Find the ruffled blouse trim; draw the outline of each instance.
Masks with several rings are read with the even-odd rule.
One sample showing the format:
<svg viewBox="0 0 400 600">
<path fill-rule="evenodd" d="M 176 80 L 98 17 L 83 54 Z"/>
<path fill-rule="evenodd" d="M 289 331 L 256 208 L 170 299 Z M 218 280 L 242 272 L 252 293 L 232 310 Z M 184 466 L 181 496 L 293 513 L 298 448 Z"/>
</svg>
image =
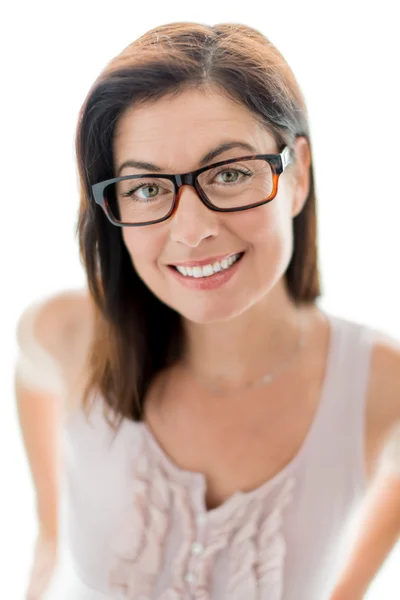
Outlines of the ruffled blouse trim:
<svg viewBox="0 0 400 600">
<path fill-rule="evenodd" d="M 283 571 L 286 546 L 282 530 L 284 508 L 290 502 L 295 479 L 287 475 L 279 485 L 263 486 L 254 492 L 235 494 L 221 506 L 204 514 L 208 523 L 201 556 L 193 557 L 192 546 L 198 540 L 198 525 L 195 516 L 199 514 L 199 500 L 201 493 L 204 504 L 204 492 L 201 475 L 180 470 L 173 465 L 170 470 L 168 462 L 155 448 L 148 435 L 143 435 L 141 451 L 134 461 L 135 470 L 132 474 L 132 492 L 131 499 L 112 541 L 109 584 L 113 599 L 182 600 L 191 588 L 191 596 L 197 600 L 210 600 L 214 564 L 220 552 L 227 553 L 226 596 L 230 600 L 242 600 L 247 597 L 256 600 L 281 600 L 283 591 Z M 171 562 L 168 574 L 168 583 L 162 591 L 157 588 L 158 578 L 164 569 L 169 531 L 172 519 L 180 529 L 181 543 Z M 192 588 L 185 575 L 191 572 L 196 578 Z M 268 498 L 272 491 L 275 497 L 273 502 Z M 180 481 L 176 481 L 177 468 Z"/>
</svg>

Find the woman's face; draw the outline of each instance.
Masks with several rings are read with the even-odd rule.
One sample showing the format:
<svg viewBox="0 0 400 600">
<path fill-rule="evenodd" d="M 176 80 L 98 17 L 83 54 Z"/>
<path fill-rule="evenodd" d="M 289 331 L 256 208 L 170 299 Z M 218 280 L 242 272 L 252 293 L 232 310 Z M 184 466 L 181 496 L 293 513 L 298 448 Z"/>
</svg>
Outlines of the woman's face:
<svg viewBox="0 0 400 600">
<path fill-rule="evenodd" d="M 263 299 L 285 273 L 292 254 L 292 218 L 300 212 L 308 192 L 308 180 L 309 158 L 304 137 L 297 140 L 302 149 L 298 156 L 298 165 L 288 167 L 280 177 L 278 193 L 274 200 L 263 206 L 240 212 L 220 213 L 209 210 L 200 200 L 194 188 L 186 185 L 182 190 L 179 206 L 173 217 L 164 222 L 148 226 L 122 228 L 123 239 L 134 267 L 140 278 L 160 300 L 192 322 L 205 323 L 228 320 L 242 313 Z M 236 141 L 251 145 L 257 154 L 278 152 L 274 138 L 260 126 L 245 107 L 237 104 L 217 91 L 209 89 L 208 91 L 186 90 L 174 98 L 165 97 L 155 103 L 129 109 L 120 118 L 116 128 L 113 146 L 115 173 L 124 161 L 133 160 L 156 164 L 162 173 L 184 173 L 199 168 L 201 159 L 223 143 Z M 198 268 L 185 276 L 180 274 L 174 265 L 186 265 L 198 261 L 214 265 L 220 258 L 233 256 L 244 253 L 239 261 L 226 269 L 229 263 L 223 262 L 217 275 L 200 277 Z M 254 153 L 238 146 L 214 156 L 207 164 Z M 126 166 L 119 175 L 137 174 L 149 171 Z M 295 168 L 303 171 L 303 178 L 293 177 Z M 209 266 L 203 273 L 210 273 Z"/>
</svg>

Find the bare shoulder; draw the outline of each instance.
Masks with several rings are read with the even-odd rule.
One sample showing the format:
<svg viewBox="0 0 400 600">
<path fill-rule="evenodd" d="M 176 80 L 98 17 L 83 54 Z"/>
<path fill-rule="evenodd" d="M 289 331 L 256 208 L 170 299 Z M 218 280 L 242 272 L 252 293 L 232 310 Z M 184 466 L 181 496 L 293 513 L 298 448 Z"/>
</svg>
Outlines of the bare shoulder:
<svg viewBox="0 0 400 600">
<path fill-rule="evenodd" d="M 85 362 L 92 337 L 94 312 L 92 302 L 87 290 L 69 290 L 57 293 L 27 306 L 18 321 L 16 334 L 19 346 L 18 374 L 20 379 L 31 386 L 50 387 L 50 381 L 57 382 L 50 388 L 67 391 L 73 388 Z"/>
<path fill-rule="evenodd" d="M 370 461 L 375 462 L 391 430 L 400 420 L 400 341 L 380 331 L 375 331 L 374 345 L 372 351 L 369 383 L 367 401 L 367 443 L 370 449 L 369 456 Z"/>
<path fill-rule="evenodd" d="M 50 297 L 40 305 L 35 321 L 35 334 L 41 345 L 57 359 L 63 359 L 66 353 L 70 353 L 73 346 L 89 341 L 85 338 L 91 330 L 93 315 L 93 307 L 88 292 L 83 289 L 64 291 Z"/>
</svg>

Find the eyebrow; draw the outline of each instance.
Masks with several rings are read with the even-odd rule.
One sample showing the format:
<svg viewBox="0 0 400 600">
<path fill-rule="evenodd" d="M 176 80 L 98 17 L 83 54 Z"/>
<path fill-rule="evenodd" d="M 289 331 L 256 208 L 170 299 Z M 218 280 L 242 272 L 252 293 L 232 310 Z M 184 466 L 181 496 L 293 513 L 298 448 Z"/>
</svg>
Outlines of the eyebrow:
<svg viewBox="0 0 400 600">
<path fill-rule="evenodd" d="M 231 141 L 222 143 L 212 150 L 206 153 L 201 159 L 199 163 L 200 168 L 208 163 L 221 154 L 236 147 L 248 151 L 252 154 L 256 154 L 257 150 L 249 143 L 242 141 Z M 165 170 L 153 163 L 134 160 L 128 160 L 121 164 L 117 172 L 117 176 L 119 176 L 122 170 L 127 167 L 131 167 L 143 170 L 149 172 L 162 172 Z"/>
</svg>

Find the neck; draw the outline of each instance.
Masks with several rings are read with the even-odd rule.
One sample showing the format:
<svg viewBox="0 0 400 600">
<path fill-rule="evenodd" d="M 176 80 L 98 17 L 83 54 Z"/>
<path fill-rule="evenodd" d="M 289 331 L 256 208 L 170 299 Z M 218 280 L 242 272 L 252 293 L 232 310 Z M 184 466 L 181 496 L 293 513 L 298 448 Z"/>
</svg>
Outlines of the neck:
<svg viewBox="0 0 400 600">
<path fill-rule="evenodd" d="M 288 359 L 295 348 L 299 337 L 299 312 L 302 311 L 289 296 L 284 282 L 280 281 L 264 299 L 239 316 L 228 321 L 206 324 L 199 324 L 191 322 L 185 322 L 187 345 L 186 362 L 189 368 L 206 380 L 222 387 L 235 388 L 261 377 L 267 372 L 279 367 L 281 363 Z"/>
</svg>

